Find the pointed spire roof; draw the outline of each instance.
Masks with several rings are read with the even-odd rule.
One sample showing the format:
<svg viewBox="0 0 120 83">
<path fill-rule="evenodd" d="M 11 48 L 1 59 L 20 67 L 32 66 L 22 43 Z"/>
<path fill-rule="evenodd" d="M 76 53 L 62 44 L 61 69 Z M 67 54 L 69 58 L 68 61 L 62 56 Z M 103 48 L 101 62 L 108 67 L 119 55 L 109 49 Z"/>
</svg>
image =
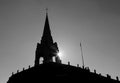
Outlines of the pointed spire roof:
<svg viewBox="0 0 120 83">
<path fill-rule="evenodd" d="M 46 16 L 44 28 L 43 34 L 41 42 L 42 44 L 43 42 L 47 44 L 49 43 L 53 43 L 53 39 L 51 35 L 50 25 L 49 24 L 48 13 L 46 11 Z"/>
<path fill-rule="evenodd" d="M 48 17 L 48 13 L 46 13 L 46 18 L 44 28 L 43 35 L 51 35 L 50 27 Z"/>
</svg>

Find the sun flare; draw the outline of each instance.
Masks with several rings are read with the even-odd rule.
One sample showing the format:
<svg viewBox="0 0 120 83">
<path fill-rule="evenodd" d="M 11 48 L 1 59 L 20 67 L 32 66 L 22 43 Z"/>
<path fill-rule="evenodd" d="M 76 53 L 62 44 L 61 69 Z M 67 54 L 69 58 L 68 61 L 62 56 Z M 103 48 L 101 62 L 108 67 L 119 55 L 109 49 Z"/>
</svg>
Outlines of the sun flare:
<svg viewBox="0 0 120 83">
<path fill-rule="evenodd" d="M 63 53 L 62 52 L 58 52 L 58 56 L 61 57 L 63 56 Z"/>
</svg>

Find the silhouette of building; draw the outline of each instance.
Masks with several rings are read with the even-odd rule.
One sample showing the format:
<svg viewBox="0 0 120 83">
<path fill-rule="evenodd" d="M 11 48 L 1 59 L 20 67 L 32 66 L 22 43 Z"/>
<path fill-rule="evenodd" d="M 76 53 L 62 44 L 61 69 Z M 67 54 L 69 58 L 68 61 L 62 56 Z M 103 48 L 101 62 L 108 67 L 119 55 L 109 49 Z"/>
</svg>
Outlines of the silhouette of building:
<svg viewBox="0 0 120 83">
<path fill-rule="evenodd" d="M 60 58 L 57 54 L 59 51 L 58 47 L 56 42 L 53 42 L 53 38 L 52 38 L 50 29 L 48 17 L 48 13 L 46 13 L 46 18 L 44 28 L 43 35 L 40 43 L 37 43 L 37 45 L 35 57 L 35 63 L 33 67 L 30 67 L 29 65 L 28 69 L 23 68 L 23 70 L 21 71 L 17 70 L 17 73 L 13 73 L 12 71 L 12 74 L 7 82 L 8 83 L 48 83 L 46 82 L 53 83 L 67 83 L 71 82 L 82 83 L 120 83 L 118 76 L 116 79 L 112 79 L 110 75 L 106 74 L 108 75 L 106 77 L 96 73 L 96 70 L 93 72 L 90 71 L 89 67 L 85 67 L 83 68 L 79 67 L 79 64 L 76 65 L 78 66 L 72 66 L 69 61 L 68 64 L 62 64 Z M 43 58 L 43 62 L 41 63 L 40 63 L 41 58 Z M 54 61 L 53 62 L 53 57 L 56 60 Z"/>
<path fill-rule="evenodd" d="M 55 59 L 58 59 L 54 61 L 61 62 L 59 60 L 59 56 L 57 54 L 59 51 L 56 41 L 54 44 L 53 39 L 54 38 L 52 38 L 49 24 L 48 18 L 48 14 L 46 12 L 46 18 L 44 28 L 43 35 L 41 41 L 41 43 L 37 43 L 36 53 L 35 60 L 35 66 L 39 65 L 39 62 L 40 58 L 43 58 L 43 63 L 53 62 L 53 57 L 55 57 Z"/>
</svg>

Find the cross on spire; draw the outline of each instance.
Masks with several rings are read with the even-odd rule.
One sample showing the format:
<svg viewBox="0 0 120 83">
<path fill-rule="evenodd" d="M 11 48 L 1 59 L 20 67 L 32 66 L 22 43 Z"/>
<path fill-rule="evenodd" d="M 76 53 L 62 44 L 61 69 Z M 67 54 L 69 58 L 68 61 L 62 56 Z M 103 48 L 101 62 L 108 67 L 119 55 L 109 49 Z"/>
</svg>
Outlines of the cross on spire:
<svg viewBox="0 0 120 83">
<path fill-rule="evenodd" d="M 46 8 L 46 14 L 48 14 L 48 8 Z"/>
</svg>

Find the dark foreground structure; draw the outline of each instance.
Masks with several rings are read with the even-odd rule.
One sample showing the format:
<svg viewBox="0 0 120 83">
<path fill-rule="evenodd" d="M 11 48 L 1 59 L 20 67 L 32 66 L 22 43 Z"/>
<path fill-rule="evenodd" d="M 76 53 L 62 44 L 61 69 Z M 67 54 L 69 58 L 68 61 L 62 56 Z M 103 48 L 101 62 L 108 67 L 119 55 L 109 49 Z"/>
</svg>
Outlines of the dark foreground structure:
<svg viewBox="0 0 120 83">
<path fill-rule="evenodd" d="M 23 71 L 17 71 L 17 73 L 15 74 L 12 73 L 12 75 L 9 79 L 7 83 L 48 83 L 70 83 L 68 82 L 74 83 L 72 82 L 79 83 L 120 83 L 120 82 L 117 76 L 116 79 L 116 80 L 111 78 L 111 76 L 109 75 L 105 76 L 107 77 L 100 75 L 102 74 L 97 74 L 96 71 L 92 72 L 90 72 L 89 68 L 82 68 L 78 66 L 80 65 L 75 66 L 71 66 L 69 61 L 67 65 L 62 63 L 58 55 L 59 50 L 56 42 L 53 42 L 53 40 L 51 34 L 48 18 L 48 14 L 46 14 L 46 18 L 45 23 L 43 34 L 41 41 L 42 42 L 37 44 L 35 59 L 35 63 L 33 67 L 28 66 L 30 67 L 28 69 L 24 69 L 23 67 Z"/>
</svg>

